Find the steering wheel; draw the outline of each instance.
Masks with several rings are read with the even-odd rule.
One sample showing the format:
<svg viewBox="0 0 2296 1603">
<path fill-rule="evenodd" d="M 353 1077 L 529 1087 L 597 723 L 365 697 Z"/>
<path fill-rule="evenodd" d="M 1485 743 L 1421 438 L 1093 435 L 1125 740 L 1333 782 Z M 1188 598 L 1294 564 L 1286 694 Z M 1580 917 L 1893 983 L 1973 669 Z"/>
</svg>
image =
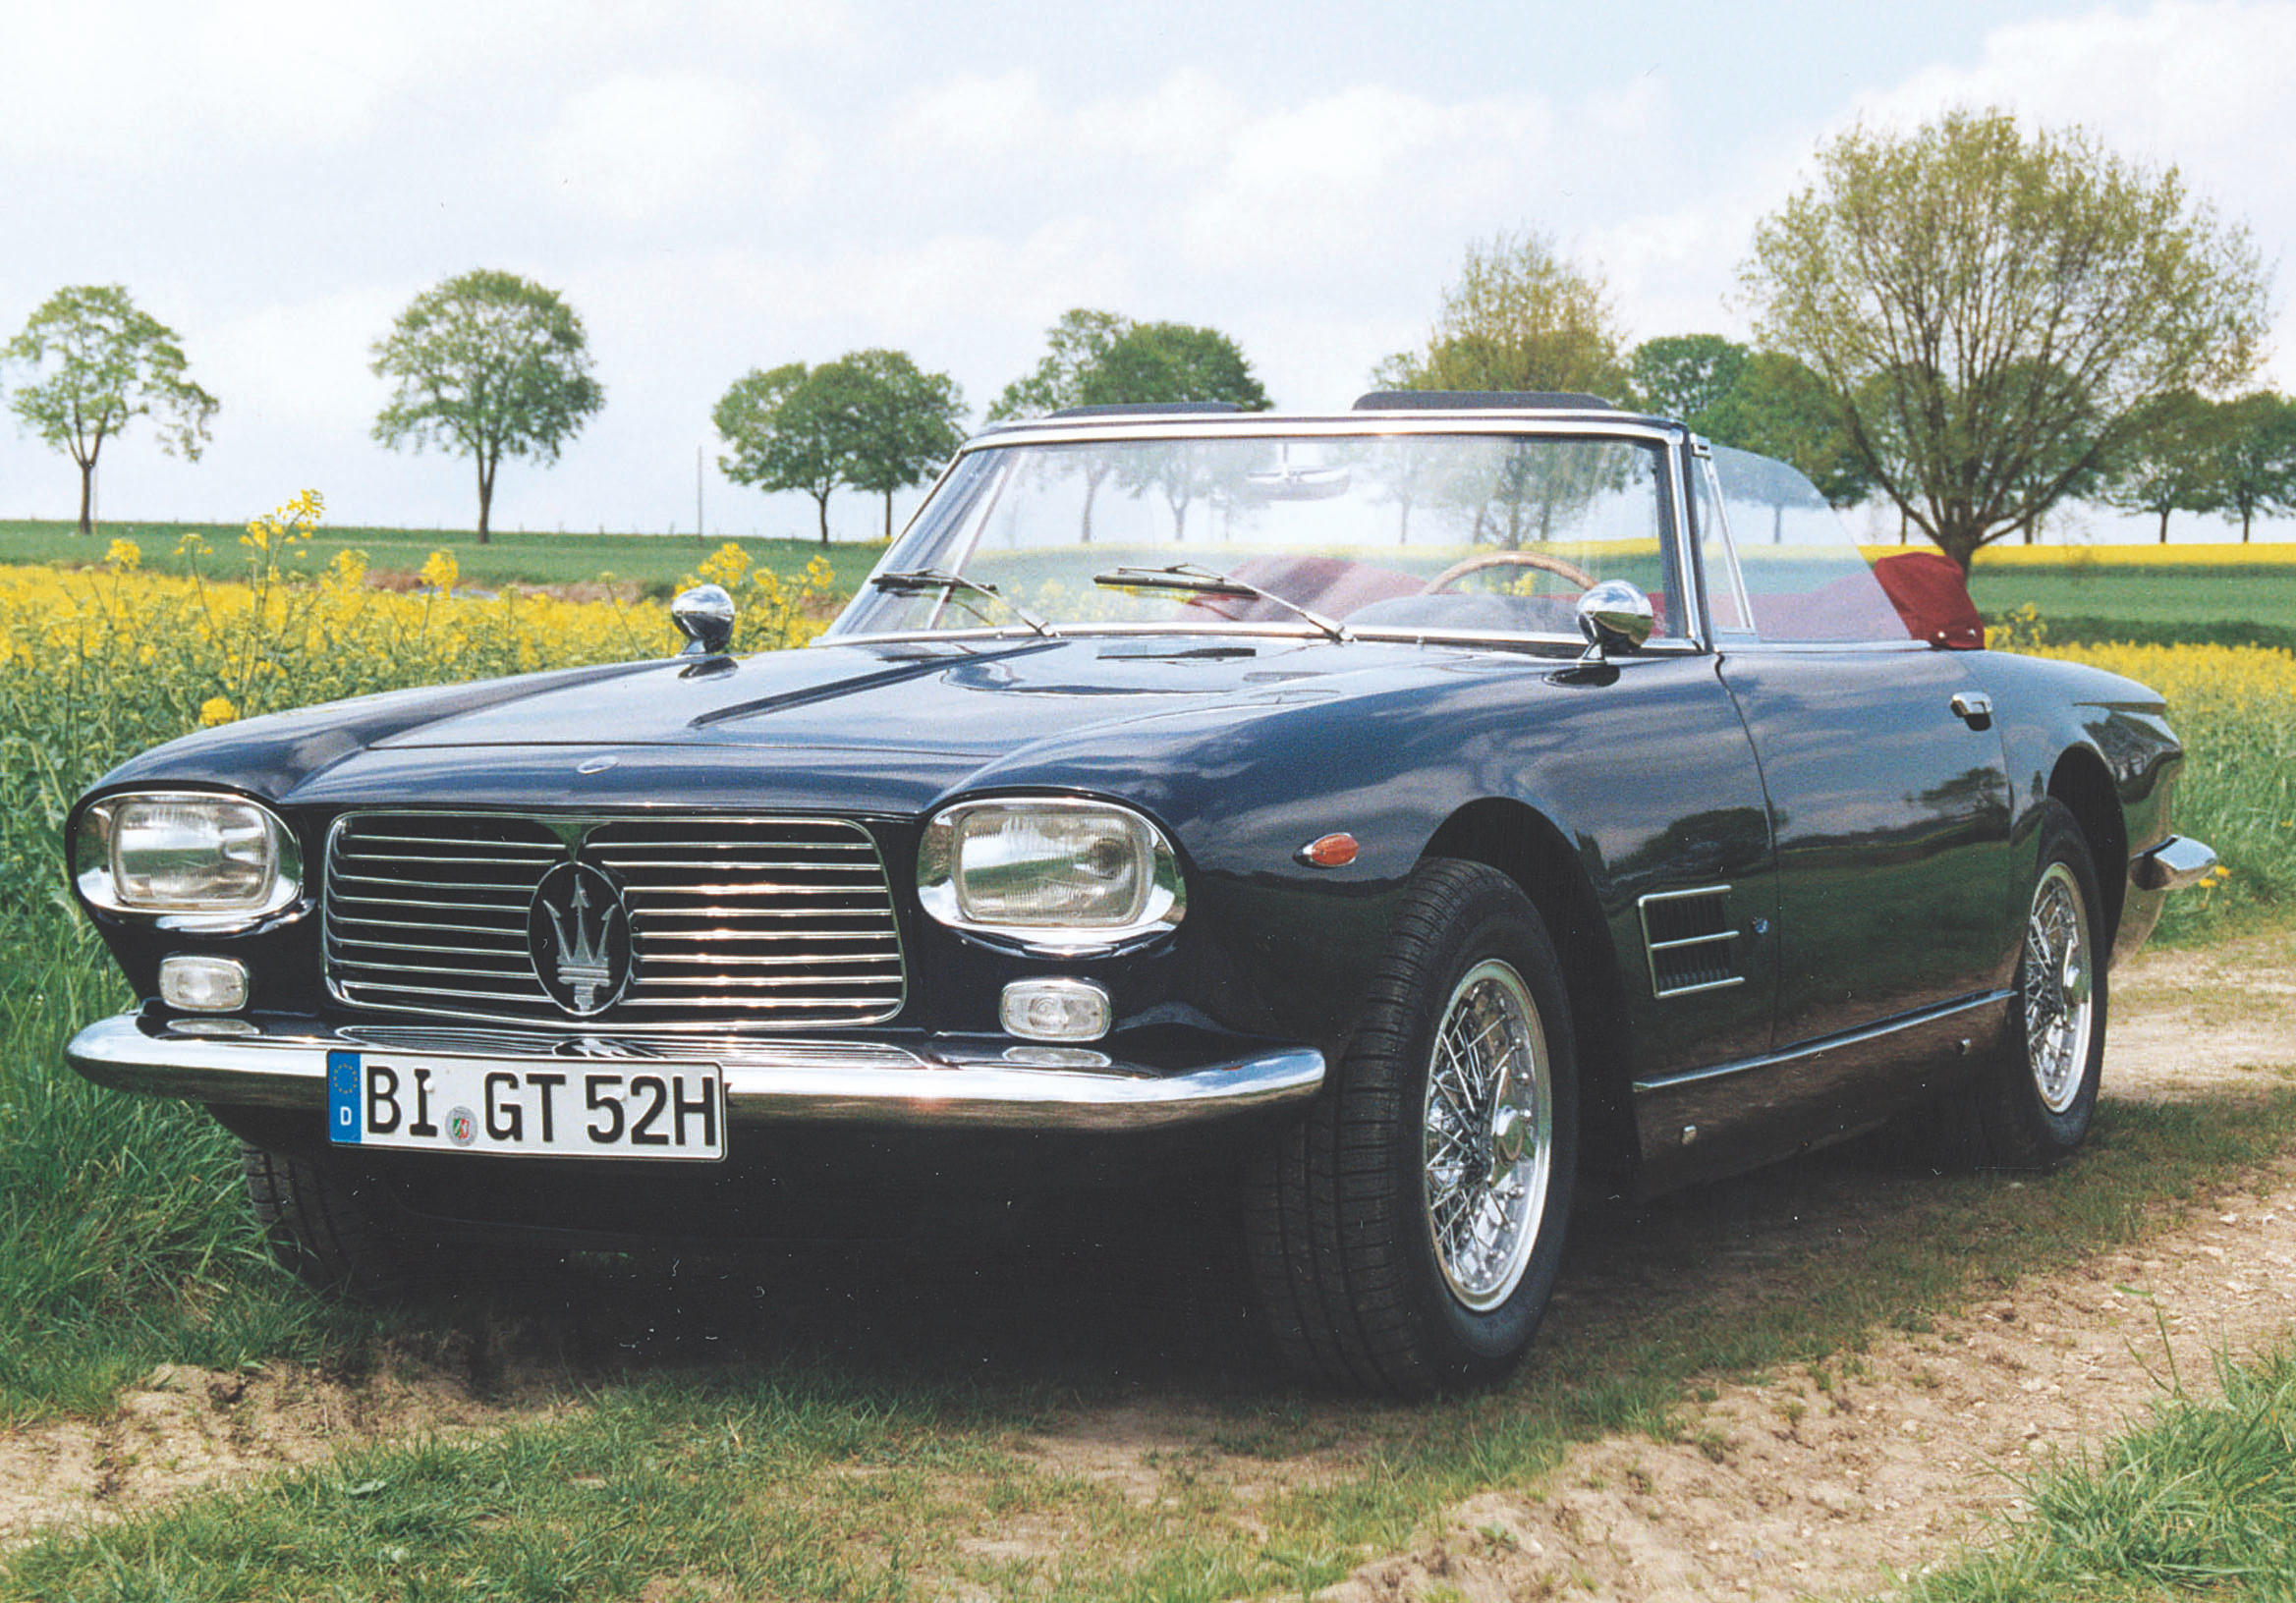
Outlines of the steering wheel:
<svg viewBox="0 0 2296 1603">
<path fill-rule="evenodd" d="M 1584 590 L 1593 588 L 1596 580 L 1583 570 L 1558 558 L 1533 551 L 1491 551 L 1469 557 L 1449 567 L 1425 583 L 1422 593 L 1431 593 L 1444 589 L 1457 580 L 1475 572 L 1493 567 L 1528 567 L 1554 573 Z"/>
</svg>

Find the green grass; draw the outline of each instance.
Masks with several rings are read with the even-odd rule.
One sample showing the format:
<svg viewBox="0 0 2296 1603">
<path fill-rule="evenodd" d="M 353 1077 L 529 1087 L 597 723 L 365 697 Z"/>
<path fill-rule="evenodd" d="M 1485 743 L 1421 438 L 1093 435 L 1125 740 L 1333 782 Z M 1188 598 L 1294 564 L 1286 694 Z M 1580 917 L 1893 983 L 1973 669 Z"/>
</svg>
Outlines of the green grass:
<svg viewBox="0 0 2296 1603">
<path fill-rule="evenodd" d="M 368 1322 L 300 1289 L 268 1261 L 237 1190 L 235 1145 L 196 1106 L 101 1091 L 63 1067 L 63 1045 L 74 1027 L 124 1005 L 128 995 L 88 937 L 57 916 L 16 925 L 0 974 L 0 1423 L 60 1411 L 101 1412 L 124 1386 L 161 1361 L 230 1367 L 261 1356 L 316 1354 Z"/>
<path fill-rule="evenodd" d="M 1989 619 L 2030 603 L 2049 625 L 2052 639 L 2063 641 L 2134 639 L 2150 643 L 2296 644 L 2296 566 L 2281 564 L 2237 568 L 2115 568 L 2101 564 L 2070 564 L 2064 567 L 1979 568 L 1972 577 L 1970 590 L 1979 610 Z"/>
<path fill-rule="evenodd" d="M 558 583 L 591 580 L 607 574 L 664 595 L 705 556 L 727 542 L 741 546 L 756 562 L 783 575 L 799 572 L 815 556 L 826 556 L 835 572 L 834 589 L 847 594 L 859 585 L 885 547 L 875 542 L 833 542 L 826 547 L 809 540 L 665 536 L 625 533 L 493 531 L 491 543 L 480 547 L 472 531 L 324 526 L 312 537 L 303 567 L 317 572 L 341 549 L 363 550 L 372 571 L 416 574 L 431 552 L 443 549 L 454 554 L 465 581 L 484 587 L 508 582 Z M 212 576 L 229 577 L 239 570 L 243 525 L 105 522 L 93 537 L 82 538 L 69 522 L 0 521 L 0 563 L 86 564 L 101 561 L 112 538 L 135 540 L 148 570 L 173 573 L 185 571 L 177 542 L 195 533 L 213 549 L 202 565 Z"/>
<path fill-rule="evenodd" d="M 1997 1545 L 1919 1579 L 1901 1595 L 1911 1603 L 2102 1603 L 2180 1597 L 2286 1600 L 2296 1596 L 2296 1346 L 2246 1365 L 2219 1363 L 2220 1399 L 2199 1400 L 2178 1387 L 2154 1410 L 2151 1421 L 2102 1447 L 2036 1476 L 2024 1487 L 2033 1513 Z"/>
</svg>

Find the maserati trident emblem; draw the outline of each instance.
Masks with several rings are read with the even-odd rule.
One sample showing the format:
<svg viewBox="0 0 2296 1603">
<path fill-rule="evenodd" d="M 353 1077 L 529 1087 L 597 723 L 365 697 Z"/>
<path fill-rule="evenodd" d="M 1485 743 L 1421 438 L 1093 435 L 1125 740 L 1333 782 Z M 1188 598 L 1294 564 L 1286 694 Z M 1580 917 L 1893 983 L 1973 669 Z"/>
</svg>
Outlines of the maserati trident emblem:
<svg viewBox="0 0 2296 1603">
<path fill-rule="evenodd" d="M 617 1001 L 630 983 L 633 968 L 628 911 L 618 883 L 607 873 L 592 864 L 570 860 L 550 870 L 536 888 L 529 912 L 530 951 L 536 978 L 564 1011 L 582 1018 L 597 1014 Z"/>
</svg>

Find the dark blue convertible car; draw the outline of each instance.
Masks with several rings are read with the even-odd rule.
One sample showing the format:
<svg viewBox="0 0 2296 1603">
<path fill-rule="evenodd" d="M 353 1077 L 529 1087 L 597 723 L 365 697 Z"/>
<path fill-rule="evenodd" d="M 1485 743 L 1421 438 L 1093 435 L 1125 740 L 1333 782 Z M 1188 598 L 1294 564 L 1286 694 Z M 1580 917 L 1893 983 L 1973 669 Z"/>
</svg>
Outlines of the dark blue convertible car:
<svg viewBox="0 0 2296 1603">
<path fill-rule="evenodd" d="M 251 1196 L 291 1261 L 317 1277 L 403 1287 L 444 1246 L 535 1249 L 883 1238 L 1148 1168 L 1197 1167 L 1232 1200 L 1264 1328 L 1299 1368 L 1406 1394 L 1500 1374 L 1540 1321 L 1582 1176 L 1655 1189 L 1722 1175 L 1903 1118 L 1960 1162 L 2045 1167 L 2081 1144 L 2097 1101 L 2111 968 L 2212 855 L 2169 830 L 2180 748 L 2152 691 L 2099 671 L 1984 651 L 1973 620 L 1863 557 L 1800 474 L 1583 397 L 1374 396 L 1334 416 L 1104 408 L 988 431 L 966 447 L 833 629 L 809 649 L 731 657 L 723 591 L 682 596 L 680 657 L 361 699 L 194 734 L 122 766 L 82 800 L 70 823 L 74 886 L 142 1002 L 79 1033 L 71 1060 L 100 1083 L 199 1100 L 244 1140 Z"/>
</svg>

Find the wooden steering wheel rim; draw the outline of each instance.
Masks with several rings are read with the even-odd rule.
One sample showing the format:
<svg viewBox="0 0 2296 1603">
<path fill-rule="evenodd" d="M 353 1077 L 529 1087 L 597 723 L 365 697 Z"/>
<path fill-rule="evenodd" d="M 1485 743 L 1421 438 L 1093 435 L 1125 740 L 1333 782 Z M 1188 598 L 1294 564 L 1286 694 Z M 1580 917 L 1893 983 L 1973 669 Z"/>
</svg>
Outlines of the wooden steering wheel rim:
<svg viewBox="0 0 2296 1603">
<path fill-rule="evenodd" d="M 1449 567 L 1425 583 L 1422 593 L 1433 593 L 1468 574 L 1489 567 L 1531 567 L 1553 573 L 1577 585 L 1581 590 L 1590 589 L 1597 582 L 1593 576 L 1561 559 L 1541 553 L 1526 551 L 1491 551 L 1471 556 Z"/>
</svg>

